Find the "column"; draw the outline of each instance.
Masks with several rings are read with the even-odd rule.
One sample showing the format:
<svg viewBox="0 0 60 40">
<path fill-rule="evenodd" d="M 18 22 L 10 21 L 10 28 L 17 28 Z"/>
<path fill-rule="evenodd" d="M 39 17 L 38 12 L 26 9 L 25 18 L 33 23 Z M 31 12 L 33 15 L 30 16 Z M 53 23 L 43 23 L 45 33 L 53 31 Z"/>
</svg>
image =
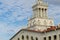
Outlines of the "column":
<svg viewBox="0 0 60 40">
<path fill-rule="evenodd" d="M 44 17 L 44 9 L 42 7 L 42 17 Z"/>
<path fill-rule="evenodd" d="M 39 14 L 38 7 L 36 10 L 36 15 L 35 13 L 36 17 L 38 17 L 38 12 Z"/>
<path fill-rule="evenodd" d="M 42 12 L 42 17 L 45 18 L 45 9 L 43 7 Z"/>
<path fill-rule="evenodd" d="M 39 17 L 41 17 L 41 9 L 39 7 Z"/>
<path fill-rule="evenodd" d="M 57 33 L 57 40 L 59 40 L 59 35 Z"/>
<path fill-rule="evenodd" d="M 42 16 L 42 7 L 41 9 L 41 18 Z"/>
<path fill-rule="evenodd" d="M 46 37 L 46 40 L 48 40 L 48 37 Z"/>
<path fill-rule="evenodd" d="M 54 40 L 54 36 L 52 34 L 51 39 L 52 40 Z"/>
<path fill-rule="evenodd" d="M 43 16 L 45 19 L 45 9 L 43 9 Z"/>
<path fill-rule="evenodd" d="M 39 9 L 38 7 L 37 12 L 38 18 L 39 16 Z"/>
<path fill-rule="evenodd" d="M 37 8 L 35 11 L 35 15 L 33 16 L 37 17 Z"/>
<path fill-rule="evenodd" d="M 60 40 L 60 33 L 59 35 L 59 40 Z"/>
</svg>

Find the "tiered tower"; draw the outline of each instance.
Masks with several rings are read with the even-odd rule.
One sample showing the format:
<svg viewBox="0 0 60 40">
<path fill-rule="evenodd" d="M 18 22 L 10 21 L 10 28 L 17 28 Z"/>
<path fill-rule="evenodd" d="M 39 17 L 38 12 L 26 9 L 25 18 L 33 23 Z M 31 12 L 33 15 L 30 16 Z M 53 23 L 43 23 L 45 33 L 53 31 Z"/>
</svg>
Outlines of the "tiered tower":
<svg viewBox="0 0 60 40">
<path fill-rule="evenodd" d="M 54 26 L 54 23 L 52 19 L 48 18 L 47 14 L 48 4 L 44 3 L 43 0 L 37 0 L 36 5 L 35 3 L 32 7 L 33 11 L 33 15 L 32 18 L 29 19 L 28 27 L 31 29 L 35 29 L 44 30 L 50 27 L 50 26 Z"/>
<path fill-rule="evenodd" d="M 42 0 L 38 0 L 36 4 L 34 5 L 33 5 L 32 9 L 33 7 L 33 13 L 34 11 L 33 17 L 42 18 L 47 18 L 47 11 L 48 5 L 43 2 Z"/>
</svg>

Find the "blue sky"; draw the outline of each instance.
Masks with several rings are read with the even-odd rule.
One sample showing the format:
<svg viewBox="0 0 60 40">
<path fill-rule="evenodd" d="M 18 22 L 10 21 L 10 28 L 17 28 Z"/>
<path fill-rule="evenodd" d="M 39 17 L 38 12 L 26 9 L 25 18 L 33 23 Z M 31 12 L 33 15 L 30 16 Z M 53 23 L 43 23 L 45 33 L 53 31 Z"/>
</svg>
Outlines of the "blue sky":
<svg viewBox="0 0 60 40">
<path fill-rule="evenodd" d="M 35 0 L 0 0 L 0 40 L 9 40 L 16 32 L 22 28 L 26 27 L 28 20 L 27 22 L 28 18 L 30 18 L 31 17 L 33 12 L 32 11 L 32 4 L 35 3 Z M 49 8 L 48 6 L 48 14 L 50 18 L 51 16 L 54 20 L 55 24 L 56 25 L 60 23 L 60 0 L 52 0 L 54 1 L 50 0 L 43 0 L 47 2 L 48 2 L 49 6 L 48 4 Z"/>
</svg>

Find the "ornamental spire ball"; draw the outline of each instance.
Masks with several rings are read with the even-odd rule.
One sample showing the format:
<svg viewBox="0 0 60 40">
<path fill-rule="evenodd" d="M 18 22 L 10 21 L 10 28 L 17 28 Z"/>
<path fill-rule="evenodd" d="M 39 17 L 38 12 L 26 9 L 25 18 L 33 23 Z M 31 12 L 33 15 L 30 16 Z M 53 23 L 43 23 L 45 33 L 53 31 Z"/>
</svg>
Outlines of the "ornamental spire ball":
<svg viewBox="0 0 60 40">
<path fill-rule="evenodd" d="M 43 0 L 36 0 L 39 2 L 43 2 Z"/>
</svg>

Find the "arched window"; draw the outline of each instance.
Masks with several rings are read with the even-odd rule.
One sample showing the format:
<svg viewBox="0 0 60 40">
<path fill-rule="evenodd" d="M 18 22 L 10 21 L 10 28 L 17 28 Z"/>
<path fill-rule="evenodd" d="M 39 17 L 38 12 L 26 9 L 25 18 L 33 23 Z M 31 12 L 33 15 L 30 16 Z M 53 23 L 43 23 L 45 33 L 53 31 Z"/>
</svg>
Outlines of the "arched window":
<svg viewBox="0 0 60 40">
<path fill-rule="evenodd" d="M 33 40 L 33 37 L 31 35 L 31 40 Z"/>
<path fill-rule="evenodd" d="M 42 17 L 44 17 L 44 8 L 42 8 Z"/>
<path fill-rule="evenodd" d="M 20 40 L 19 37 L 18 40 Z"/>
<path fill-rule="evenodd" d="M 27 34 L 26 39 L 28 40 L 29 38 Z"/>
<path fill-rule="evenodd" d="M 49 40 L 51 40 L 51 36 L 49 36 Z"/>
<path fill-rule="evenodd" d="M 45 9 L 45 13 L 47 10 L 48 9 Z"/>
<path fill-rule="evenodd" d="M 22 40 L 24 40 L 24 36 L 22 34 Z"/>
<path fill-rule="evenodd" d="M 39 17 L 41 17 L 41 8 L 39 8 Z"/>
<path fill-rule="evenodd" d="M 36 39 L 37 40 L 38 40 L 37 36 Z"/>
<path fill-rule="evenodd" d="M 59 40 L 60 40 L 60 33 L 59 35 Z"/>
<path fill-rule="evenodd" d="M 42 7 L 42 12 L 44 10 Z"/>
<path fill-rule="evenodd" d="M 40 12 L 40 7 L 39 10 Z"/>
<path fill-rule="evenodd" d="M 46 40 L 46 37 L 44 37 L 44 40 Z"/>
<path fill-rule="evenodd" d="M 57 36 L 55 34 L 54 36 L 54 40 L 57 40 Z"/>
</svg>

